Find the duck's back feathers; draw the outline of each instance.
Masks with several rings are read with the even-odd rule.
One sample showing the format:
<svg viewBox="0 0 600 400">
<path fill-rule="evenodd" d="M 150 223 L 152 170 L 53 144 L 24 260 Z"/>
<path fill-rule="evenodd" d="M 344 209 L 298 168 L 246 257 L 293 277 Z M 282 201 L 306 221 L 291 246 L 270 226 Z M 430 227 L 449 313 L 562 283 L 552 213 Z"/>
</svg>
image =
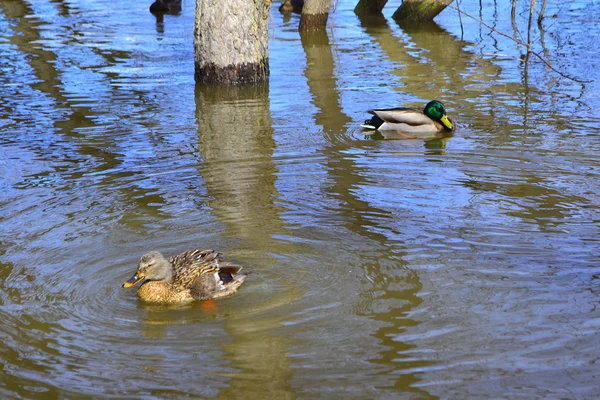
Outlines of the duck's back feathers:
<svg viewBox="0 0 600 400">
<path fill-rule="evenodd" d="M 219 253 L 214 250 L 207 250 L 195 249 L 173 257 L 170 260 L 175 271 L 175 275 L 173 285 L 177 287 L 181 290 L 188 290 L 192 297 L 201 300 L 225 296 L 236 291 L 246 278 L 246 274 L 240 274 L 242 267 L 238 265 L 222 260 Z"/>
<path fill-rule="evenodd" d="M 199 276 L 205 274 L 212 274 L 218 272 L 219 268 L 218 266 L 220 254 L 214 250 L 208 250 L 197 249 L 188 251 L 172 257 L 169 260 L 173 267 L 174 273 L 173 286 L 179 290 L 185 290 L 191 287 Z"/>
<path fill-rule="evenodd" d="M 443 129 L 440 124 L 426 116 L 423 112 L 416 109 L 400 107 L 399 108 L 377 109 L 367 111 L 374 116 L 361 125 L 364 129 L 380 130 L 390 130 L 399 131 L 407 133 L 422 133 L 435 132 Z"/>
<path fill-rule="evenodd" d="M 401 108 L 377 109 L 368 111 L 371 114 L 378 117 L 385 122 L 392 123 L 400 123 L 410 125 L 419 125 L 430 124 L 434 122 L 421 111 L 417 109 L 400 107 Z"/>
</svg>

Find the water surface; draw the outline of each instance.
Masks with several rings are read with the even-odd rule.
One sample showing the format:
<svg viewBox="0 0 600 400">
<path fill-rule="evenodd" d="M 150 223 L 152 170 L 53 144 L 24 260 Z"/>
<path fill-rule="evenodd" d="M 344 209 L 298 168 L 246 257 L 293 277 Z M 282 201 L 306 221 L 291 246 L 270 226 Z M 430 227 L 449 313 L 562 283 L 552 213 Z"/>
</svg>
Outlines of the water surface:
<svg viewBox="0 0 600 400">
<path fill-rule="evenodd" d="M 563 78 L 535 59 L 526 69 L 518 60 L 524 49 L 464 17 L 464 37 L 455 11 L 447 10 L 432 25 L 399 25 L 392 20 L 393 4 L 380 17 L 357 18 L 351 2 L 340 3 L 326 33 L 300 37 L 297 32 L 299 16 L 283 17 L 273 5 L 270 44 L 271 79 L 265 87 L 222 89 L 195 87 L 193 80 L 193 2 L 185 1 L 182 13 L 157 20 L 140 2 L 0 0 L 0 317 L 0 393 L 7 398 L 91 397 L 198 398 L 593 398 L 598 391 L 599 259 L 600 109 L 597 46 L 599 5 L 592 2 L 550 3 L 542 29 L 534 27 L 535 49 L 559 70 L 588 81 L 583 84 Z M 217 248 L 251 274 L 239 293 L 210 306 L 152 307 L 138 302 L 134 291 L 119 288 L 133 272 L 140 254 L 155 248 L 169 255 L 195 247 Z M 359 127 L 368 109 L 402 104 L 421 105 L 434 97 L 442 101 L 459 127 L 453 137 L 404 140 L 365 136 Z M 519 9 L 513 26 L 508 5 L 485 2 L 461 7 L 501 31 L 526 37 L 527 8 Z"/>
</svg>

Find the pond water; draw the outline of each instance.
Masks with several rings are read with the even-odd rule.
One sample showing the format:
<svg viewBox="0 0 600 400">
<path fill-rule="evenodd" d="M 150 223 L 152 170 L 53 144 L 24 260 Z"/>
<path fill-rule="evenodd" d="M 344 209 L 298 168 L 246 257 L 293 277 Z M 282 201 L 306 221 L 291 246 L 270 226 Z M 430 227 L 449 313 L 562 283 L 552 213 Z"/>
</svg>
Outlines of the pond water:
<svg viewBox="0 0 600 400">
<path fill-rule="evenodd" d="M 0 394 L 4 398 L 360 398 L 594 398 L 599 391 L 600 301 L 600 165 L 599 2 L 550 2 L 541 30 L 534 26 L 535 51 L 564 73 L 589 82 L 566 80 L 534 57 L 526 70 L 517 59 L 524 49 L 466 17 L 460 22 L 455 11 L 448 9 L 429 26 L 400 26 L 390 18 L 398 4 L 387 5 L 383 16 L 360 19 L 353 13 L 354 2 L 340 1 L 326 33 L 299 37 L 297 15 L 285 17 L 272 5 L 269 85 L 261 88 L 196 88 L 193 79 L 193 1 L 184 1 L 182 13 L 157 20 L 142 1 L 0 0 Z M 251 275 L 239 292 L 210 306 L 201 302 L 186 307 L 150 307 L 139 302 L 134 291 L 119 287 L 134 272 L 140 255 L 155 248 L 169 255 L 197 247 L 218 249 Z M 420 106 L 434 97 L 442 101 L 459 127 L 453 137 L 404 140 L 362 134 L 367 109 L 405 104 Z M 528 4 L 520 4 L 513 26 L 509 5 L 488 1 L 461 5 L 465 11 L 506 34 L 526 37 Z"/>
</svg>

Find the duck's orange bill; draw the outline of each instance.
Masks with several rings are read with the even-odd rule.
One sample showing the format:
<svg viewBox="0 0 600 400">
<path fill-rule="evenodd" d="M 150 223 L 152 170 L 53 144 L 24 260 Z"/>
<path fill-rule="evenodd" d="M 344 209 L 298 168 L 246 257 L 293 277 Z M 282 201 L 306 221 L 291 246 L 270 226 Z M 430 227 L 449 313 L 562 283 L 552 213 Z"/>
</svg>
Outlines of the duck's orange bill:
<svg viewBox="0 0 600 400">
<path fill-rule="evenodd" d="M 137 272 L 121 286 L 124 288 L 128 288 L 134 286 L 140 281 L 143 279 L 143 276 L 139 276 Z"/>
</svg>

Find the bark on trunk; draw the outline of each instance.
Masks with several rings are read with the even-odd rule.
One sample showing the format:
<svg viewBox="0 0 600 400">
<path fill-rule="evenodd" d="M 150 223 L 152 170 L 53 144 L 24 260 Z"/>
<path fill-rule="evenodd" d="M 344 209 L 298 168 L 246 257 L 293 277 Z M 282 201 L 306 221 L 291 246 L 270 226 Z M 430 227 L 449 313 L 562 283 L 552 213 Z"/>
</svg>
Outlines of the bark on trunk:
<svg viewBox="0 0 600 400">
<path fill-rule="evenodd" d="M 360 15 L 364 15 L 381 13 L 382 9 L 386 6 L 387 0 L 360 0 L 354 10 L 355 14 Z"/>
<path fill-rule="evenodd" d="M 451 0 L 404 0 L 402 4 L 393 15 L 393 19 L 397 21 L 409 21 L 420 22 L 431 21 L 453 1 Z"/>
<path fill-rule="evenodd" d="M 194 33 L 195 59 L 195 79 L 197 83 L 213 83 L 229 85 L 252 84 L 264 81 L 268 78 L 269 73 L 268 52 L 268 18 L 271 0 L 230 0 L 226 2 L 218 0 L 196 0 L 195 28 Z"/>
<path fill-rule="evenodd" d="M 331 5 L 331 0 L 305 0 L 301 16 L 299 30 L 302 32 L 315 31 L 322 30 L 326 28 L 328 16 Z"/>
</svg>

